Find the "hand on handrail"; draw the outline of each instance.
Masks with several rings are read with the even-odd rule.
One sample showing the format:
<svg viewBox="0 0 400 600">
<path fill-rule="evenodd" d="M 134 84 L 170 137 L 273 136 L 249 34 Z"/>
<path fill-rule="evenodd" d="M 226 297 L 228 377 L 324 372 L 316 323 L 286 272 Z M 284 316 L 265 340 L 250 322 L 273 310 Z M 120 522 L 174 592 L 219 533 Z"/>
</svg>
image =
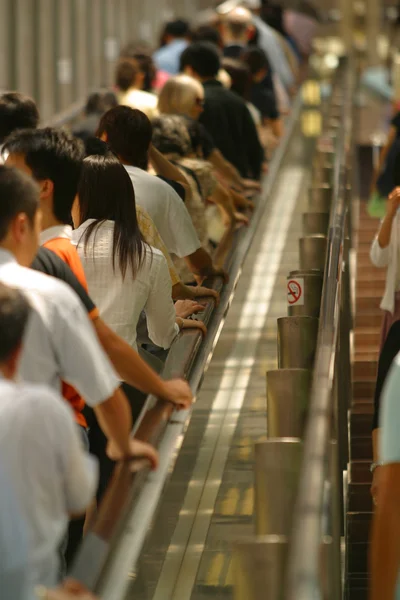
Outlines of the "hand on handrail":
<svg viewBox="0 0 400 600">
<path fill-rule="evenodd" d="M 177 323 L 179 327 L 181 330 L 186 329 L 200 329 L 204 336 L 207 332 L 207 328 L 205 324 L 201 321 L 200 321 L 193 319 L 183 319 L 179 317 L 177 317 Z"/>
<path fill-rule="evenodd" d="M 177 317 L 184 319 L 189 317 L 194 314 L 201 312 L 203 312 L 207 304 L 206 302 L 202 303 L 190 300 L 179 300 L 175 302 L 175 309 Z"/>
<path fill-rule="evenodd" d="M 111 460 L 127 462 L 132 462 L 132 471 L 138 471 L 138 461 L 144 460 L 149 461 L 153 471 L 158 467 L 159 457 L 157 450 L 147 443 L 134 438 L 130 439 L 130 454 L 128 455 L 122 456 L 118 450 L 110 442 L 107 448 L 107 454 Z"/>
<path fill-rule="evenodd" d="M 161 400 L 173 403 L 177 410 L 188 409 L 191 405 L 193 401 L 193 395 L 188 382 L 182 379 L 172 379 L 163 382 L 164 392 L 159 396 Z"/>
</svg>

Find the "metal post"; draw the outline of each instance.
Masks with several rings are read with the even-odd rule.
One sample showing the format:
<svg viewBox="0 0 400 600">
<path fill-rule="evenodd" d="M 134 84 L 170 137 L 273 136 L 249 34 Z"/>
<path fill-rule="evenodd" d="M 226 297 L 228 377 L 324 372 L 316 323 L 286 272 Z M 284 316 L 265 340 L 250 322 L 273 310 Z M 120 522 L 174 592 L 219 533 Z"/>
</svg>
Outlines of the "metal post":
<svg viewBox="0 0 400 600">
<path fill-rule="evenodd" d="M 349 2 L 349 0 L 340 0 L 340 11 L 341 15 L 340 28 L 340 37 L 345 47 L 345 53 L 347 54 L 351 51 L 353 43 L 353 2 Z"/>
<path fill-rule="evenodd" d="M 263 536 L 234 543 L 233 552 L 234 600 L 271 600 L 280 600 L 286 565 L 287 553 L 287 539 L 282 536 Z"/>
<path fill-rule="evenodd" d="M 380 0 L 366 0 L 366 31 L 365 29 L 367 54 L 368 62 L 369 66 L 375 66 L 379 64 L 378 44 L 378 40 L 380 36 L 382 27 L 382 5 Z"/>
<path fill-rule="evenodd" d="M 317 270 L 296 270 L 289 273 L 287 285 L 288 303 L 288 316 L 306 316 L 319 317 L 323 282 L 322 272 Z"/>
<path fill-rule="evenodd" d="M 326 235 L 329 227 L 329 212 L 308 212 L 303 214 L 303 233 L 305 236 L 312 235 Z"/>
<path fill-rule="evenodd" d="M 309 193 L 309 204 L 308 202 L 309 211 L 312 212 L 330 213 L 332 198 L 332 187 L 327 184 L 322 184 L 318 185 L 314 185 L 310 190 Z"/>
<path fill-rule="evenodd" d="M 309 402 L 312 378 L 312 374 L 311 370 L 303 369 L 280 369 L 267 372 L 266 376 L 267 384 L 267 432 L 268 438 L 283 438 L 288 437 L 301 438 L 303 437 Z"/>
<path fill-rule="evenodd" d="M 327 237 L 322 235 L 315 235 L 302 238 L 299 240 L 300 254 L 300 269 L 305 270 L 315 269 L 323 272 L 325 267 L 325 262 L 327 247 Z"/>
<path fill-rule="evenodd" d="M 294 510 L 294 505 L 297 492 L 302 455 L 302 441 L 294 438 L 283 438 L 281 439 L 272 439 L 255 445 L 255 527 L 256 535 L 291 535 L 292 517 Z"/>
<path fill-rule="evenodd" d="M 341 534 L 342 524 L 344 520 L 343 501 L 343 482 L 342 471 L 339 467 L 338 456 L 338 443 L 333 439 L 330 443 L 330 453 L 329 457 L 330 471 L 329 476 L 330 480 L 329 484 L 330 498 L 330 533 L 332 540 L 330 547 L 330 551 L 329 564 L 331 569 L 330 576 L 330 587 L 332 599 L 336 600 L 342 598 L 341 563 Z"/>
<path fill-rule="evenodd" d="M 283 317 L 278 319 L 278 368 L 289 368 L 312 369 L 314 363 L 318 332 L 318 325 L 319 321 L 316 317 L 300 316 L 295 316 L 291 317 Z"/>
</svg>

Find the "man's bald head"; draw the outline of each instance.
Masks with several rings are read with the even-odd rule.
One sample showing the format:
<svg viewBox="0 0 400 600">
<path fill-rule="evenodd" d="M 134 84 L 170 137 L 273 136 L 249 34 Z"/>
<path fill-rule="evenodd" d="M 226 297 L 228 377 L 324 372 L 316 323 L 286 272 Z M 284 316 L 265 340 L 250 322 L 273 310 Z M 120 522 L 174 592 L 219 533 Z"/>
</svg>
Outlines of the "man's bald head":
<svg viewBox="0 0 400 600">
<path fill-rule="evenodd" d="M 250 29 L 252 25 L 252 14 L 248 9 L 242 6 L 237 6 L 223 16 L 222 25 L 222 33 L 225 43 L 230 43 L 235 41 L 240 42 L 247 42 Z"/>
</svg>

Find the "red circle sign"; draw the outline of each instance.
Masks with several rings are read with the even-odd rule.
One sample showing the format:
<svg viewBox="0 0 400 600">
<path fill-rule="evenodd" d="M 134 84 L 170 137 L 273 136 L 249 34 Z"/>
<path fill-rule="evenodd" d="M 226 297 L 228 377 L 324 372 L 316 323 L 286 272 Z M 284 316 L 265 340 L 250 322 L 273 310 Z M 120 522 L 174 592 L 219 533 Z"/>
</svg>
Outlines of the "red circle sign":
<svg viewBox="0 0 400 600">
<path fill-rule="evenodd" d="M 295 280 L 289 280 L 287 284 L 288 296 L 288 301 L 289 305 L 292 305 L 297 303 L 300 299 L 302 295 L 302 290 L 301 286 L 299 282 Z"/>
</svg>

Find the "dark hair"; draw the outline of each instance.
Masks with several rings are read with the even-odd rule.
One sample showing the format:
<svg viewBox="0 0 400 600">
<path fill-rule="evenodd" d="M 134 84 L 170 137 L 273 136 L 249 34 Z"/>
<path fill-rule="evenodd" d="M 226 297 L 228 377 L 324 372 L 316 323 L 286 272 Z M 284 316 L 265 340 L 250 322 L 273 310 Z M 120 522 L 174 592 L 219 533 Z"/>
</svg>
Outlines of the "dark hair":
<svg viewBox="0 0 400 600">
<path fill-rule="evenodd" d="M 186 67 L 191 67 L 196 74 L 203 78 L 215 78 L 220 70 L 220 55 L 215 45 L 209 42 L 195 42 L 186 48 L 182 54 L 180 60 L 180 69 L 182 73 Z"/>
<path fill-rule="evenodd" d="M 249 67 L 242 61 L 229 58 L 224 58 L 222 64 L 223 69 L 230 75 L 231 81 L 231 90 L 236 93 L 245 100 L 249 101 L 251 93 L 252 77 Z"/>
<path fill-rule="evenodd" d="M 35 103 L 32 99 L 17 92 L 9 92 L 0 96 L 0 143 L 3 143 L 8 136 L 15 131 L 21 129 L 36 129 L 39 122 L 39 113 Z"/>
<path fill-rule="evenodd" d="M 285 30 L 283 18 L 283 7 L 278 4 L 268 2 L 263 4 L 261 11 L 261 17 L 263 21 L 264 21 L 274 29 L 286 37 L 287 33 Z"/>
<path fill-rule="evenodd" d="M 53 128 L 45 128 L 36 130 L 23 130 L 15 133 L 9 137 L 3 149 L 10 154 L 20 154 L 24 156 L 25 163 L 32 171 L 33 176 L 37 181 L 48 179 L 54 183 L 53 205 L 53 212 L 58 221 L 65 223 L 71 223 L 71 212 L 79 181 L 84 153 L 84 147 L 82 142 L 64 131 Z"/>
<path fill-rule="evenodd" d="M 29 302 L 23 294 L 19 290 L 8 287 L 0 282 L 0 363 L 3 363 L 9 359 L 14 351 L 21 345 L 31 309 Z"/>
<path fill-rule="evenodd" d="M 118 106 L 104 114 L 100 121 L 96 136 L 101 137 L 105 132 L 107 135 L 107 142 L 112 152 L 129 164 L 143 169 L 147 169 L 148 153 L 152 138 L 152 126 L 150 121 L 144 113 L 136 109 L 124 106 Z"/>
<path fill-rule="evenodd" d="M 87 99 L 85 110 L 86 115 L 101 115 L 108 110 L 113 107 L 118 106 L 118 101 L 115 94 L 111 91 L 98 91 L 90 94 Z"/>
<path fill-rule="evenodd" d="M 181 19 L 177 19 L 172 21 L 167 22 L 162 31 L 160 38 L 160 46 L 164 46 L 166 43 L 166 39 L 169 35 L 174 38 L 182 38 L 189 37 L 190 33 L 190 28 L 189 23 L 185 20 Z"/>
<path fill-rule="evenodd" d="M 139 68 L 137 62 L 132 59 L 125 58 L 120 60 L 116 67 L 115 80 L 116 87 L 125 92 L 135 84 L 139 72 Z"/>
<path fill-rule="evenodd" d="M 35 217 L 39 204 L 39 191 L 35 182 L 27 175 L 16 169 L 0 165 L 0 241 L 6 237 L 10 225 L 14 218 L 20 213 L 25 213 L 33 227 Z"/>
<path fill-rule="evenodd" d="M 85 141 L 85 155 L 86 157 L 94 155 L 104 156 L 111 151 L 107 143 L 94 136 L 89 136 Z"/>
<path fill-rule="evenodd" d="M 92 155 L 84 160 L 81 178 L 78 189 L 79 201 L 80 221 L 83 222 L 89 219 L 95 219 L 84 232 L 81 239 L 84 243 L 85 251 L 90 238 L 104 221 L 110 220 L 114 222 L 113 245 L 113 267 L 115 272 L 117 258 L 123 279 L 129 266 L 134 278 L 143 263 L 144 257 L 144 242 L 137 220 L 134 189 L 130 178 L 126 170 L 113 153 L 109 152 L 103 156 Z"/>
<path fill-rule="evenodd" d="M 217 28 L 213 27 L 209 25 L 201 25 L 195 29 L 192 35 L 193 42 L 207 42 L 212 43 L 218 47 L 218 48 L 222 48 L 223 44 L 222 38 L 220 33 Z"/>
<path fill-rule="evenodd" d="M 143 89 L 145 91 L 150 91 L 152 90 L 157 71 L 152 56 L 152 49 L 150 45 L 144 42 L 132 42 L 123 48 L 120 54 L 120 58 L 128 58 L 136 60 L 140 71 L 144 74 Z"/>
<path fill-rule="evenodd" d="M 252 46 L 244 51 L 240 56 L 240 60 L 244 62 L 249 68 L 251 73 L 253 76 L 260 72 L 261 70 L 265 69 L 269 72 L 270 68 L 268 59 L 264 51 L 260 48 L 256 46 Z"/>
</svg>

